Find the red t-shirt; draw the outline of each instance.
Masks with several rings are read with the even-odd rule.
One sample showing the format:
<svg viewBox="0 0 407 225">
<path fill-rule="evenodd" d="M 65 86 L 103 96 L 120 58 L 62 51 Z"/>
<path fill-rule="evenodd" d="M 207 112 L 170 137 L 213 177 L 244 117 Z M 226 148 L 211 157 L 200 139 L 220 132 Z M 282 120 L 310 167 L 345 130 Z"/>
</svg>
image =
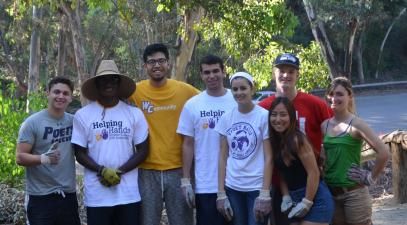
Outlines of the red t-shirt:
<svg viewBox="0 0 407 225">
<path fill-rule="evenodd" d="M 319 157 L 322 141 L 322 134 L 320 126 L 323 121 L 333 116 L 333 112 L 323 100 L 316 96 L 302 92 L 298 92 L 296 96 L 293 101 L 293 104 L 297 112 L 297 119 L 299 122 L 299 127 L 302 131 L 305 125 L 305 133 L 312 145 L 315 153 L 317 157 Z M 259 103 L 260 106 L 268 110 L 276 97 L 277 96 L 273 95 L 265 99 Z M 275 185 L 279 184 L 279 178 L 278 173 L 276 169 L 274 169 L 273 172 L 272 184 Z"/>
</svg>

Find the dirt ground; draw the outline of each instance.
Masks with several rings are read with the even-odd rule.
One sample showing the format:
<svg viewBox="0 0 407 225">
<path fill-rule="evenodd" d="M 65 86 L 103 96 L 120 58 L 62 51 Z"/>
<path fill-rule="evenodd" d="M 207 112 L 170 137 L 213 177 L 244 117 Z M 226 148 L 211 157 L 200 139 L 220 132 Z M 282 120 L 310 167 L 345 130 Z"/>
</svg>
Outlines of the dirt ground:
<svg viewBox="0 0 407 225">
<path fill-rule="evenodd" d="M 407 203 L 403 204 L 396 204 L 393 195 L 385 195 L 380 197 L 373 200 L 373 213 L 372 220 L 374 225 L 407 225 Z"/>
</svg>

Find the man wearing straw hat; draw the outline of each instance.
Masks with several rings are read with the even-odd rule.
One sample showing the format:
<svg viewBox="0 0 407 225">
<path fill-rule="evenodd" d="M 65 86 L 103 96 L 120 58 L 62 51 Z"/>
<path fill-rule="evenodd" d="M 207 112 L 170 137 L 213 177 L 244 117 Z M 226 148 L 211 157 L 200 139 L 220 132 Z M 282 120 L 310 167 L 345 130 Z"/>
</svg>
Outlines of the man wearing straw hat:
<svg viewBox="0 0 407 225">
<path fill-rule="evenodd" d="M 129 105 L 120 100 L 129 97 L 136 87 L 132 79 L 119 73 L 117 66 L 113 60 L 102 60 L 95 76 L 85 81 L 81 88 L 82 94 L 92 102 L 78 111 L 74 116 L 72 142 L 74 146 L 77 161 L 85 167 L 85 174 L 84 183 L 85 187 L 84 202 L 87 209 L 87 219 L 88 225 L 123 225 L 138 224 L 140 211 L 141 199 L 138 188 L 138 171 L 137 167 L 146 157 L 148 153 L 148 125 L 142 113 L 138 108 Z"/>
<path fill-rule="evenodd" d="M 149 155 L 146 160 L 140 167 L 140 189 L 143 200 L 142 209 L 142 225 L 159 225 L 164 202 L 170 225 L 193 225 L 193 217 L 192 210 L 185 201 L 181 190 L 182 164 L 182 137 L 176 131 L 180 113 L 186 101 L 191 97 L 197 94 L 198 90 L 186 83 L 166 78 L 170 71 L 169 55 L 167 47 L 162 44 L 153 44 L 146 47 L 143 54 L 144 66 L 150 79 L 141 81 L 137 85 L 137 91 L 132 95 L 130 100 L 136 103 L 142 110 L 148 122 L 150 131 L 150 148 Z"/>
</svg>

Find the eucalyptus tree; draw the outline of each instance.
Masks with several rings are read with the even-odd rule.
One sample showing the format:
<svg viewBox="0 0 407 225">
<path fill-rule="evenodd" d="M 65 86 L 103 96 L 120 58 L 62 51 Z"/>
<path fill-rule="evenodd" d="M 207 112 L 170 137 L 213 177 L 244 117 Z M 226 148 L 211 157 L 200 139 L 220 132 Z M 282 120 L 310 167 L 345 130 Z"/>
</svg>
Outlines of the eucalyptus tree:
<svg viewBox="0 0 407 225">
<path fill-rule="evenodd" d="M 399 9 L 406 4 L 406 0 L 393 0 L 395 1 L 379 0 L 374 1 L 368 0 L 303 0 L 304 7 L 308 17 L 313 34 L 315 39 L 321 47 L 321 52 L 329 67 L 331 77 L 345 75 L 351 78 L 355 52 L 356 54 L 357 72 L 359 76 L 359 81 L 364 82 L 362 54 L 365 31 L 369 29 L 376 29 L 376 27 L 370 27 L 378 21 L 382 23 L 387 20 L 391 20 L 398 15 Z"/>
</svg>

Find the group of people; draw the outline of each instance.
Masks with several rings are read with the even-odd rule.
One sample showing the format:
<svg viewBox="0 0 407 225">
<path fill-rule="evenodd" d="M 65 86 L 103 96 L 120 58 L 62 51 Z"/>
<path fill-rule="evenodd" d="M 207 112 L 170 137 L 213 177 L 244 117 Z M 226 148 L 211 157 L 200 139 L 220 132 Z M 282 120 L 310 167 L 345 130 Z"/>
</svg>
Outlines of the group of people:
<svg viewBox="0 0 407 225">
<path fill-rule="evenodd" d="M 277 93 L 256 105 L 251 100 L 256 88 L 253 77 L 245 72 L 237 72 L 230 77 L 230 90 L 223 85 L 226 75 L 223 60 L 217 56 L 207 54 L 200 62 L 200 76 L 206 88 L 202 93 L 189 84 L 167 78 L 171 70 L 168 48 L 162 44 L 153 44 L 146 47 L 143 54 L 144 68 L 150 78 L 136 84 L 128 77 L 120 73 L 114 61 L 102 60 L 95 76 L 85 81 L 81 88 L 81 95 L 92 101 L 72 115 L 64 111 L 72 100 L 73 83 L 64 77 L 52 78 L 47 87 L 48 107 L 26 119 L 21 126 L 18 137 L 16 160 L 18 164 L 26 167 L 27 217 L 31 225 L 63 224 L 80 225 L 76 193 L 75 158 L 85 168 L 84 183 L 84 199 L 88 225 L 159 225 L 164 206 L 170 225 L 230 225 L 255 225 L 316 224 L 371 224 L 371 200 L 367 187 L 377 180 L 388 158 L 388 148 L 361 119 L 355 115 L 353 94 L 350 81 L 342 77 L 334 79 L 327 91 L 327 103 L 315 96 L 297 91 L 296 84 L 299 77 L 300 61 L 295 55 L 287 53 L 278 56 L 273 64 L 273 72 Z M 360 153 L 363 140 L 368 143 L 377 151 L 376 164 L 371 172 L 360 167 Z"/>
</svg>

